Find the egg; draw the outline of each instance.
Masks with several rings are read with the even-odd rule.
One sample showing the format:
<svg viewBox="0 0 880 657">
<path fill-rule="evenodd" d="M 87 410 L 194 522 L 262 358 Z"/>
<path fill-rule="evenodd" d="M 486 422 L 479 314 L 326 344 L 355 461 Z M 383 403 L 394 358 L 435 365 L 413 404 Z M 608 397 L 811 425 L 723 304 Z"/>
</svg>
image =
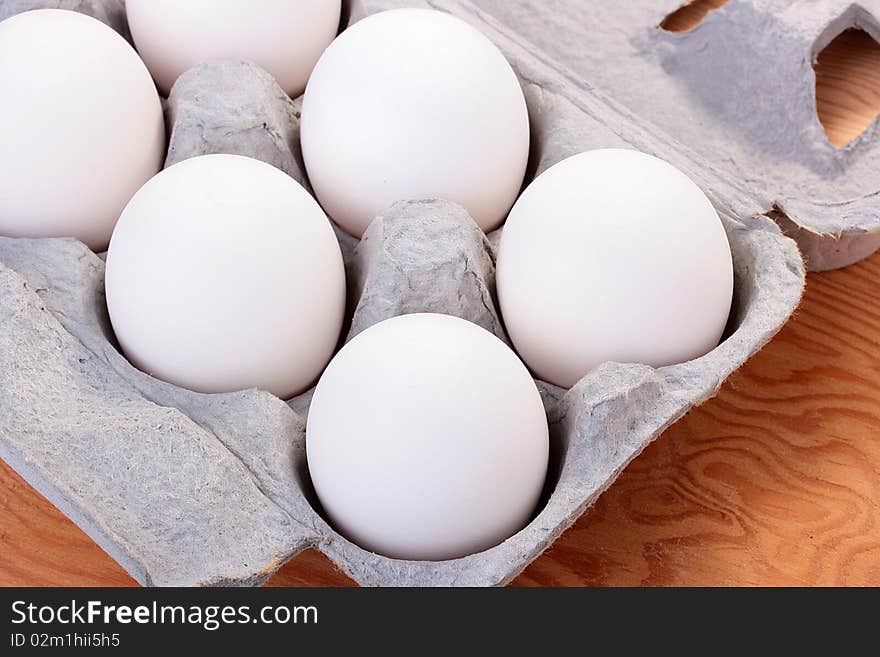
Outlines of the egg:
<svg viewBox="0 0 880 657">
<path fill-rule="evenodd" d="M 523 528 L 533 515 L 543 487 L 548 463 L 548 425 L 538 390 L 524 365 L 504 343 L 483 328 L 456 317 L 434 314 L 411 314 L 388 319 L 355 336 L 334 358 L 318 382 L 308 415 L 306 448 L 309 472 L 323 510 L 334 527 L 362 548 L 394 558 L 414 560 L 446 560 L 478 552 L 496 545 Z"/>
<path fill-rule="evenodd" d="M 301 93 L 315 64 L 323 51 L 336 35 L 340 23 L 341 0 L 185 0 L 127 0 L 126 5 L 129 25 L 135 45 L 154 77 L 163 94 L 167 95 L 177 78 L 188 69 L 202 62 L 219 59 L 243 59 L 252 61 L 271 73 L 285 92 L 294 97 Z"/>
<path fill-rule="evenodd" d="M 279 170 L 258 160 L 232 155 L 210 155 L 185 160 L 159 173 L 137 192 L 124 211 L 113 234 L 106 261 L 106 297 L 111 322 L 120 346 L 132 364 L 157 378 L 195 391 L 213 393 L 259 387 L 285 399 L 311 386 L 330 358 L 339 338 L 345 306 L 346 288 L 341 252 L 330 222 L 312 197 L 297 182 Z"/>
<path fill-rule="evenodd" d="M 605 149 L 577 154 L 548 169 L 526 188 L 511 212 L 501 238 L 497 267 L 497 284 L 501 313 L 518 354 L 539 378 L 568 389 L 599 364 L 608 361 L 664 366 L 701 357 L 718 344 L 726 325 L 732 302 L 733 268 L 730 248 L 723 225 L 709 200 L 695 183 L 673 166 L 652 156 L 631 150 Z"/>
<path fill-rule="evenodd" d="M 15 237 L 76 237 L 98 252 L 105 249 L 121 210 L 139 188 L 160 169 L 165 150 L 165 131 L 160 98 L 148 72 L 132 47 L 113 30 L 96 19 L 71 11 L 48 9 L 24 12 L 0 22 L 0 216 L 0 235 Z"/>
<path fill-rule="evenodd" d="M 463 21 L 439 11 L 407 8 L 380 12 L 358 22 L 341 34 L 322 55 L 308 84 L 303 101 L 301 135 L 304 160 L 313 189 L 325 210 L 343 229 L 359 238 L 373 218 L 396 201 L 440 198 L 461 204 L 486 232 L 501 224 L 521 188 L 529 150 L 529 123 L 526 105 L 518 80 L 502 53 L 481 33 Z"/>
</svg>

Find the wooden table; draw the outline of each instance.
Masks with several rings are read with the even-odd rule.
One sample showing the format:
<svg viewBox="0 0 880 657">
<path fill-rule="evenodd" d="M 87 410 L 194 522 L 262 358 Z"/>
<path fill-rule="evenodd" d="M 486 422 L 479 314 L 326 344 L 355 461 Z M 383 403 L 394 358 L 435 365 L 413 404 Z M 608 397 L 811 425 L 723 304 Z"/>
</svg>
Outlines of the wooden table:
<svg viewBox="0 0 880 657">
<path fill-rule="evenodd" d="M 593 507 L 514 583 L 524 585 L 880 585 L 880 254 L 846 270 L 810 275 L 802 306 L 778 337 L 724 384 L 718 397 L 688 414 L 635 460 Z M 134 581 L 81 531 L 0 460 L 0 585 L 133 585 Z M 862 33 L 845 34 L 819 61 L 820 115 L 834 143 L 847 143 L 875 116 L 880 105 L 880 50 Z M 348 585 L 352 582 L 318 552 L 307 551 L 289 562 L 271 579 L 271 585 Z"/>
</svg>

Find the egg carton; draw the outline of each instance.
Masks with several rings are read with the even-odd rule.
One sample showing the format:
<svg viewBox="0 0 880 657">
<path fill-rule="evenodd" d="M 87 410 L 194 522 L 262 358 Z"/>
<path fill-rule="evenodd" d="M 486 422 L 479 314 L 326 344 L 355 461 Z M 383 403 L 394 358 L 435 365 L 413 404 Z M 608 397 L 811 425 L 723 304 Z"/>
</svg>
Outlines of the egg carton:
<svg viewBox="0 0 880 657">
<path fill-rule="evenodd" d="M 749 190 L 753 213 L 772 213 L 786 232 L 797 240 L 810 270 L 836 269 L 863 259 L 880 247 L 880 128 L 876 119 L 858 138 L 838 149 L 829 142 L 817 114 L 814 64 L 820 52 L 846 28 L 861 28 L 880 42 L 880 0 L 812 0 L 733 0 L 707 15 L 697 28 L 685 33 L 671 33 L 659 27 L 664 18 L 687 0 L 633 0 L 623 3 L 558 0 L 542 3 L 525 0 L 472 0 L 482 11 L 509 26 L 579 78 L 579 87 L 596 86 L 697 153 L 716 168 L 719 174 Z"/>
<path fill-rule="evenodd" d="M 399 561 L 364 551 L 339 534 L 323 519 L 308 477 L 304 429 L 311 392 L 286 402 L 259 390 L 213 395 L 198 394 L 154 379 L 132 367 L 118 351 L 107 316 L 103 289 L 104 261 L 75 239 L 0 239 L 0 456 L 93 538 L 136 579 L 146 585 L 258 585 L 300 551 L 315 547 L 362 585 L 499 585 L 509 582 L 587 509 L 635 456 L 689 409 L 712 396 L 724 380 L 772 337 L 792 313 L 803 291 L 804 267 L 796 246 L 768 217 L 755 213 L 753 198 L 705 160 L 598 91 L 572 79 L 516 33 L 489 19 L 465 0 L 419 1 L 363 0 L 350 4 L 349 20 L 395 6 L 430 6 L 451 12 L 478 27 L 504 52 L 521 80 L 532 123 L 530 178 L 573 153 L 600 147 L 635 148 L 662 157 L 687 173 L 710 197 L 728 234 L 734 262 L 735 286 L 731 317 L 723 342 L 704 358 L 657 369 L 638 364 L 604 363 L 567 391 L 538 381 L 550 423 L 551 461 L 545 494 L 530 524 L 498 546 L 464 558 L 438 562 Z M 347 337 L 383 319 L 407 312 L 431 311 L 462 316 L 507 339 L 494 302 L 494 248 L 499 232 L 485 237 L 463 209 L 443 200 L 400 202 L 373 221 L 361 242 L 340 233 L 351 297 Z M 217 62 L 196 68 L 179 81 L 168 100 L 169 164 L 186 157 L 224 151 L 266 159 L 304 181 L 297 149 L 298 104 L 286 98 L 268 74 L 246 62 Z"/>
</svg>

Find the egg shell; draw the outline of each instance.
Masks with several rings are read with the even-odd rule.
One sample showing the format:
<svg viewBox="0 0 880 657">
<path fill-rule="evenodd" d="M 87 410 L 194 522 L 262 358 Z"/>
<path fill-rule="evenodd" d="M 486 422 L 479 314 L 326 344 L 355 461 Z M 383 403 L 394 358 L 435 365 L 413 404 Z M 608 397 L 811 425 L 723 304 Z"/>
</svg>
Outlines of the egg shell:
<svg viewBox="0 0 880 657">
<path fill-rule="evenodd" d="M 546 476 L 548 457 L 548 428 L 541 397 L 528 372 L 510 348 L 486 330 L 464 320 L 443 314 L 408 314 L 379 322 L 353 339 L 334 357 L 319 381 L 309 409 L 306 443 L 310 475 L 322 507 L 336 529 L 365 549 L 394 558 L 437 561 L 457 558 L 493 547 L 521 529 L 534 513 Z M 390 414 L 385 400 L 395 399 L 395 411 Z"/>
<path fill-rule="evenodd" d="M 127 0 L 126 7 L 130 29 L 136 46 L 164 95 L 168 95 L 176 79 L 188 69 L 206 61 L 222 59 L 250 59 L 271 73 L 290 96 L 297 96 L 303 91 L 312 69 L 323 51 L 336 35 L 340 23 L 341 0 L 185 0 Z"/>
<path fill-rule="evenodd" d="M 500 242 L 498 262 L 498 290 L 501 313 L 517 351 L 539 378 L 568 389 L 603 361 L 641 363 L 657 367 L 685 362 L 706 354 L 718 344 L 728 320 L 733 290 L 733 269 L 729 244 L 722 224 L 710 201 L 697 185 L 675 167 L 655 157 L 634 150 L 598 149 L 572 156 L 547 169 L 529 185 L 512 209 Z"/>
<path fill-rule="evenodd" d="M 0 22 L 0 181 L 0 234 L 18 237 L 76 237 L 98 252 L 105 249 L 120 213 L 136 191 L 160 169 L 165 147 L 165 127 L 160 99 L 147 70 L 131 46 L 114 30 L 94 18 L 70 10 L 40 9 L 19 14 Z"/>
<path fill-rule="evenodd" d="M 131 363 L 156 377 L 193 390 L 215 393 L 258 387 L 286 399 L 313 384 L 332 354 L 340 335 L 345 306 L 345 276 L 341 252 L 329 222 L 313 198 L 292 178 L 266 163 L 237 155 L 210 155 L 188 159 L 163 171 L 139 190 L 122 214 L 108 249 L 106 282 L 107 304 L 115 335 Z"/>
<path fill-rule="evenodd" d="M 501 52 L 474 27 L 443 12 L 421 9 L 401 9 L 377 14 L 352 25 L 338 37 L 319 60 L 303 98 L 301 139 L 305 164 L 313 190 L 330 217 L 351 234 L 360 237 L 372 219 L 396 201 L 438 197 L 462 205 L 487 233 L 501 224 L 520 190 L 529 152 L 529 118 L 519 82 Z"/>
</svg>

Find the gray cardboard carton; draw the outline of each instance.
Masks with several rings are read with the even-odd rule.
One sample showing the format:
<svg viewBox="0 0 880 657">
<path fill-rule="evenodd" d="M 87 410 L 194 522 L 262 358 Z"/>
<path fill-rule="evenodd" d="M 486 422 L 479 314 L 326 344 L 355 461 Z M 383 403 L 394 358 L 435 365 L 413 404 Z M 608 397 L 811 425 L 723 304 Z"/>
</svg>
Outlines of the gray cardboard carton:
<svg viewBox="0 0 880 657">
<path fill-rule="evenodd" d="M 837 149 L 829 142 L 817 115 L 814 64 L 819 53 L 846 28 L 861 28 L 880 42 L 880 3 L 876 0 L 851 1 L 733 0 L 707 16 L 694 31 L 673 34 L 659 27 L 665 16 L 684 4 L 684 0 L 632 0 L 625 2 L 569 0 L 473 0 L 489 20 L 496 19 L 533 43 L 585 86 L 597 86 L 642 118 L 698 153 L 723 176 L 748 188 L 754 213 L 772 213 L 786 232 L 797 240 L 810 271 L 844 267 L 870 255 L 880 246 L 880 148 L 877 119 L 853 142 Z"/>
<path fill-rule="evenodd" d="M 754 196 L 699 156 L 595 89 L 571 79 L 517 33 L 485 19 L 470 3 L 448 1 L 432 3 L 473 23 L 500 47 L 517 71 L 529 106 L 533 132 L 531 176 L 575 152 L 598 147 L 630 147 L 662 156 L 686 172 L 706 191 L 719 213 L 731 243 L 735 273 L 734 305 L 724 341 L 705 357 L 659 370 L 642 365 L 606 363 L 566 391 L 539 381 L 551 428 L 551 464 L 545 496 L 527 527 L 497 546 L 472 556 L 441 562 L 400 561 L 369 553 L 340 536 L 321 517 L 309 482 L 304 445 L 310 392 L 285 402 L 257 389 L 218 395 L 197 394 L 154 379 L 132 367 L 117 350 L 103 300 L 103 260 L 74 239 L 0 239 L 0 456 L 69 516 L 141 583 L 152 585 L 253 585 L 262 583 L 287 560 L 308 547 L 319 549 L 361 585 L 499 585 L 510 581 L 572 523 L 650 442 L 691 408 L 714 394 L 725 378 L 767 342 L 794 311 L 802 291 L 805 270 L 795 244 L 767 217 L 754 214 Z M 351 293 L 349 337 L 386 317 L 404 312 L 433 311 L 463 316 L 505 337 L 494 299 L 494 250 L 498 233 L 485 237 L 461 208 L 439 199 L 396 204 L 373 222 L 361 243 L 340 233 Z M 229 150 L 262 158 L 288 143 L 290 150 L 274 164 L 299 162 L 295 140 L 269 140 L 252 130 L 250 143 L 243 132 L 230 131 Z M 230 61 L 197 75 L 206 88 L 229 75 L 263 78 L 254 66 Z M 294 116 L 296 109 L 265 84 L 262 97 L 254 98 L 251 110 L 274 116 Z M 171 135 L 185 128 L 189 111 L 230 126 L 231 117 L 182 104 L 172 111 Z M 352 5 L 352 17 L 398 5 L 425 6 L 425 2 L 364 1 Z"/>
</svg>

